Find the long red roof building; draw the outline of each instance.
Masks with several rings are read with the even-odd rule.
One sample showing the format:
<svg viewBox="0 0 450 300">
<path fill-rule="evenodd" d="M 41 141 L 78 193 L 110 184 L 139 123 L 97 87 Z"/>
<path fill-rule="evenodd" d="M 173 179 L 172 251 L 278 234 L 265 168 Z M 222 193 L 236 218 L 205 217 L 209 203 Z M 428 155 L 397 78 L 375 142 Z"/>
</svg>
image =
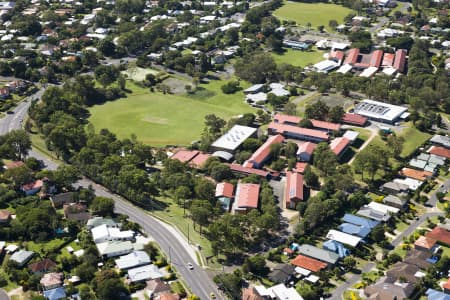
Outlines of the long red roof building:
<svg viewBox="0 0 450 300">
<path fill-rule="evenodd" d="M 264 162 L 270 157 L 271 151 L 271 146 L 274 144 L 278 144 L 283 142 L 285 138 L 281 135 L 279 134 L 269 137 L 265 143 L 255 151 L 249 159 L 244 163 L 244 167 L 246 167 L 261 168 Z"/>
<path fill-rule="evenodd" d="M 259 196 L 259 192 L 260 186 L 259 184 L 243 183 L 238 183 L 236 191 L 235 200 L 233 207 L 233 211 L 238 212 L 245 212 L 249 210 L 258 208 Z"/>
<path fill-rule="evenodd" d="M 287 180 L 286 181 L 285 199 L 287 208 L 295 208 L 296 204 L 299 202 L 304 200 L 304 194 L 303 175 L 299 173 L 293 172 L 287 172 L 286 175 Z"/>
<path fill-rule="evenodd" d="M 345 59 L 344 64 L 348 64 L 353 65 L 357 63 L 358 59 L 358 58 L 360 51 L 358 48 L 351 48 L 347 53 L 347 55 Z"/>
<path fill-rule="evenodd" d="M 360 126 L 364 126 L 367 124 L 368 120 L 368 118 L 361 115 L 350 113 L 345 113 L 342 119 L 342 122 L 348 124 Z"/>
<path fill-rule="evenodd" d="M 399 71 L 399 72 L 404 73 L 406 64 L 406 60 L 407 50 L 403 49 L 400 49 L 395 52 L 395 57 L 393 67 Z"/>
<path fill-rule="evenodd" d="M 381 64 L 383 56 L 383 51 L 381 50 L 376 50 L 371 53 L 370 63 L 369 64 L 370 66 L 379 68 Z"/>
</svg>

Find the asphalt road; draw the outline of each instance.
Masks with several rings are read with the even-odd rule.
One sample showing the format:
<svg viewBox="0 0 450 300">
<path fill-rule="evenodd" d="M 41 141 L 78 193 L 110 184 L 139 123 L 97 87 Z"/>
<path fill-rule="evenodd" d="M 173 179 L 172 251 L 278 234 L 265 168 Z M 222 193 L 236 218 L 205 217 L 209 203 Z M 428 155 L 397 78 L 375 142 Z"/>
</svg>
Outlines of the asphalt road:
<svg viewBox="0 0 450 300">
<path fill-rule="evenodd" d="M 96 195 L 111 198 L 115 200 L 116 211 L 129 216 L 131 220 L 141 225 L 144 231 L 150 235 L 159 245 L 164 253 L 171 258 L 172 264 L 192 291 L 195 294 L 202 299 L 209 299 L 211 291 L 215 294 L 217 299 L 224 299 L 218 290 L 216 285 L 208 275 L 206 271 L 198 265 L 196 260 L 193 260 L 191 256 L 186 249 L 186 241 L 181 241 L 165 226 L 161 222 L 150 215 L 145 211 L 137 207 L 101 186 L 88 179 L 82 179 L 75 186 L 87 187 L 92 186 L 95 190 Z M 40 97 L 44 90 L 42 89 L 19 104 L 14 110 L 14 114 L 7 114 L 4 118 L 0 119 L 0 134 L 4 134 L 12 130 L 21 129 L 23 120 L 27 117 L 28 110 L 32 99 L 36 99 Z M 29 155 L 43 161 L 47 169 L 55 170 L 60 163 L 52 160 L 34 149 L 29 152 Z M 194 270 L 189 270 L 186 265 L 189 262 L 194 265 Z"/>
<path fill-rule="evenodd" d="M 362 270 L 361 274 L 360 274 L 356 274 L 351 277 L 333 291 L 332 296 L 327 299 L 336 300 L 342 300 L 343 293 L 353 286 L 355 284 L 361 279 L 361 275 L 362 273 L 366 273 L 371 271 L 375 266 L 376 264 L 372 262 L 368 263 L 362 267 L 361 272 Z"/>
<path fill-rule="evenodd" d="M 441 185 L 436 192 L 431 195 L 426 203 L 431 206 L 434 207 L 435 207 L 438 201 L 437 194 L 439 192 L 448 193 L 446 192 L 450 190 L 450 179 L 441 184 Z"/>
</svg>

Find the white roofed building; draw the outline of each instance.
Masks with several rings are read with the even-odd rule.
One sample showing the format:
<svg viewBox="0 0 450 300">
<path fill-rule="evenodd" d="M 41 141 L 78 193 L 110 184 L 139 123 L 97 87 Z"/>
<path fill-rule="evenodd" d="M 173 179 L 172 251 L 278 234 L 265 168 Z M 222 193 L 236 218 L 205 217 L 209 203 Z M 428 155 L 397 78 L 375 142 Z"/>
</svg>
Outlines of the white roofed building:
<svg viewBox="0 0 450 300">
<path fill-rule="evenodd" d="M 362 239 L 360 237 L 348 234 L 340 231 L 334 230 L 329 230 L 328 234 L 327 232 L 326 238 L 333 240 L 337 242 L 355 247 L 360 243 Z"/>
<path fill-rule="evenodd" d="M 255 135 L 258 129 L 250 127 L 239 125 L 234 125 L 228 132 L 223 135 L 218 139 L 211 145 L 214 151 L 218 151 L 222 150 L 226 151 L 233 152 L 247 139 Z"/>
<path fill-rule="evenodd" d="M 399 106 L 381 102 L 372 100 L 366 99 L 357 104 L 354 109 L 354 113 L 364 116 L 372 120 L 380 122 L 392 124 L 400 120 L 403 114 L 407 111 L 407 107 Z"/>
<path fill-rule="evenodd" d="M 121 241 L 132 240 L 134 237 L 134 232 L 130 230 L 124 231 L 122 231 L 118 228 L 112 227 L 108 227 L 105 223 L 104 225 L 98 226 L 91 229 L 92 236 L 95 243 L 101 243 L 107 241 Z"/>
</svg>

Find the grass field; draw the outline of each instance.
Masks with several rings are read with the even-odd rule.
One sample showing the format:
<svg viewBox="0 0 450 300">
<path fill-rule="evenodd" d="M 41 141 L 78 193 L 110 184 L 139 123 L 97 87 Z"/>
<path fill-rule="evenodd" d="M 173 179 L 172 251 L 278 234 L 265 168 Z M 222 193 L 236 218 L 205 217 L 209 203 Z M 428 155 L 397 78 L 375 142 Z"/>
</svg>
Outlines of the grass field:
<svg viewBox="0 0 450 300">
<path fill-rule="evenodd" d="M 403 148 L 403 150 L 400 156 L 403 157 L 407 157 L 412 154 L 415 150 L 427 141 L 431 136 L 430 134 L 422 132 L 415 128 L 413 124 L 411 123 L 406 123 L 409 127 L 403 130 L 401 134 L 399 134 L 405 138 L 405 142 Z"/>
<path fill-rule="evenodd" d="M 282 54 L 272 53 L 276 63 L 279 64 L 284 64 L 282 63 L 290 64 L 295 66 L 304 67 L 313 64 L 325 59 L 323 57 L 324 51 L 315 50 L 307 51 L 303 51 L 288 49 Z"/>
<path fill-rule="evenodd" d="M 136 81 L 143 81 L 145 78 L 147 74 L 152 74 L 156 76 L 156 75 L 160 72 L 152 69 L 146 69 L 138 67 L 133 67 L 121 72 L 123 74 L 127 76 L 127 78 L 129 78 Z"/>
<path fill-rule="evenodd" d="M 285 1 L 283 6 L 278 9 L 274 13 L 275 16 L 283 20 L 290 20 L 294 21 L 299 25 L 306 26 L 309 22 L 313 28 L 317 28 L 317 26 L 322 25 L 328 30 L 332 29 L 328 26 L 330 20 L 335 20 L 342 25 L 344 19 L 352 10 L 339 5 L 332 4 L 318 3 L 310 4 L 312 3 L 302 3 Z"/>
<path fill-rule="evenodd" d="M 143 142 L 154 146 L 173 145 L 187 145 L 191 142 L 199 139 L 204 125 L 204 117 L 208 114 L 214 114 L 225 119 L 255 110 L 244 102 L 242 92 L 229 95 L 223 94 L 220 88 L 225 82 L 221 81 L 213 81 L 208 84 L 201 84 L 199 93 L 192 95 L 172 95 L 156 92 L 152 93 L 145 89 L 137 86 L 131 82 L 127 82 L 127 87 L 133 92 L 126 98 L 91 107 L 90 111 L 91 115 L 90 120 L 97 130 L 107 128 L 122 138 L 128 138 L 134 133 Z"/>
</svg>

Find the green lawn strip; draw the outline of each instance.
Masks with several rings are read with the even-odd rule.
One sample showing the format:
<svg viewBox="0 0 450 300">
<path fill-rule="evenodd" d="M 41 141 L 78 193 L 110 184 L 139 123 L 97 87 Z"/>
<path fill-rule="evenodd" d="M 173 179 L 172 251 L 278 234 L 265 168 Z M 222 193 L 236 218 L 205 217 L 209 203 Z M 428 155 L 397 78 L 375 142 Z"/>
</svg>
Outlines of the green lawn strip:
<svg viewBox="0 0 450 300">
<path fill-rule="evenodd" d="M 450 247 L 442 246 L 441 244 L 441 248 L 443 252 L 442 251 L 442 256 L 446 256 L 450 257 Z"/>
<path fill-rule="evenodd" d="M 127 98 L 117 100 L 94 106 L 90 108 L 91 115 L 90 120 L 97 130 L 107 128 L 117 134 L 119 138 L 128 138 L 134 133 L 142 142 L 156 146 L 171 145 L 187 145 L 191 142 L 198 139 L 203 129 L 205 115 L 213 113 L 220 117 L 227 119 L 248 112 L 256 111 L 245 103 L 243 93 L 239 92 L 231 95 L 223 94 L 220 88 L 225 82 L 221 81 L 213 81 L 208 84 L 201 84 L 200 87 L 208 90 L 209 97 L 198 99 L 194 96 L 164 94 L 157 92 L 153 93 L 130 82 L 126 86 L 133 91 Z"/>
<path fill-rule="evenodd" d="M 358 295 L 360 294 L 356 291 L 355 291 L 348 290 L 344 292 L 343 297 L 344 300 L 358 300 L 363 299 Z"/>
<path fill-rule="evenodd" d="M 183 216 L 183 208 L 178 205 L 171 199 L 167 197 L 162 198 L 157 199 L 162 202 L 168 206 L 163 210 L 156 210 L 152 211 L 152 215 L 153 214 L 161 219 L 166 222 L 176 227 L 186 238 L 188 235 L 188 227 L 189 229 L 189 240 L 191 244 L 195 245 L 199 244 L 202 248 L 201 252 L 204 257 L 207 257 L 212 255 L 211 243 L 204 235 L 200 235 L 199 230 L 199 226 L 196 226 L 194 231 L 194 224 L 192 220 L 188 217 L 188 210 L 186 210 L 186 216 Z M 211 261 L 209 261 L 209 266 L 218 268 L 219 264 L 215 265 L 211 265 Z M 201 229 L 206 231 L 206 228 Z"/>
<path fill-rule="evenodd" d="M 286 49 L 285 53 L 280 54 L 276 53 L 272 53 L 272 55 L 278 65 L 283 64 L 290 64 L 295 66 L 304 67 L 318 62 L 324 60 L 323 56 L 325 52 L 323 51 L 312 49 L 308 51 L 303 51 L 291 49 Z"/>
<path fill-rule="evenodd" d="M 345 17 L 346 16 L 353 11 L 340 5 L 320 3 L 316 3 L 312 4 L 310 3 L 288 2 L 285 1 L 283 6 L 272 13 L 277 17 L 283 20 L 290 20 L 294 21 L 299 25 L 306 26 L 309 22 L 313 28 L 317 28 L 319 25 L 323 25 L 328 31 L 332 31 L 329 25 L 329 20 L 335 20 L 342 25 Z"/>
<path fill-rule="evenodd" d="M 413 124 L 411 123 L 406 123 L 409 127 L 403 130 L 400 136 L 402 136 L 405 138 L 405 142 L 401 153 L 401 157 L 407 157 L 410 155 L 418 148 L 428 140 L 431 136 L 431 134 L 426 133 L 422 132 L 415 128 Z"/>
</svg>

